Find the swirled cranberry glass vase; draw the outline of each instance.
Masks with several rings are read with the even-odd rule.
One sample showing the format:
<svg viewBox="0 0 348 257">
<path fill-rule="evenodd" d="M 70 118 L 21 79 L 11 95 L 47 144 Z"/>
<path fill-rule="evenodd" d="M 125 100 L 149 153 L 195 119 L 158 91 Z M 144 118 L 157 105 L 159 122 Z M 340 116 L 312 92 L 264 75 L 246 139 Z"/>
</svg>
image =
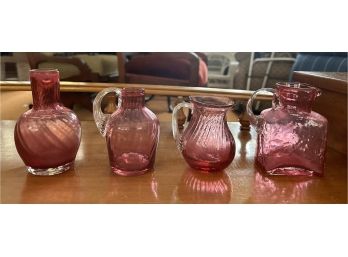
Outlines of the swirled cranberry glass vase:
<svg viewBox="0 0 348 257">
<path fill-rule="evenodd" d="M 190 97 L 190 103 L 184 102 L 179 104 L 174 108 L 172 118 L 172 124 L 173 136 L 176 141 L 179 150 L 187 163 L 194 169 L 200 170 L 204 172 L 210 172 L 221 171 L 227 167 L 233 161 L 235 154 L 235 141 L 229 129 L 226 119 L 226 114 L 229 108 L 233 107 L 233 101 L 227 98 L 219 97 L 198 96 L 196 97 Z M 178 127 L 178 111 L 184 107 L 192 109 L 192 118 L 189 123 L 187 120 L 184 125 L 184 130 L 180 131 Z"/>
<path fill-rule="evenodd" d="M 35 175 L 54 175 L 65 171 L 72 167 L 80 144 L 81 132 L 81 128 L 80 123 L 76 115 L 69 109 L 63 106 L 60 102 L 59 75 L 58 70 L 30 70 L 30 78 L 33 101 L 33 108 L 21 115 L 16 124 L 14 133 L 14 137 L 17 151 L 27 167 L 27 171 Z"/>
</svg>

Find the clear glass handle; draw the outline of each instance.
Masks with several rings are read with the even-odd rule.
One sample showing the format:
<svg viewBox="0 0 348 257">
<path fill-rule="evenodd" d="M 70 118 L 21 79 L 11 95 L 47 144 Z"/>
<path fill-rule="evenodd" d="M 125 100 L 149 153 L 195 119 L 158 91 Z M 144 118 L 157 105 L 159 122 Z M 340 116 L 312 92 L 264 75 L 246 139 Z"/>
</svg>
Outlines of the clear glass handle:
<svg viewBox="0 0 348 257">
<path fill-rule="evenodd" d="M 252 108 L 253 107 L 253 103 L 256 97 L 259 93 L 266 92 L 272 92 L 270 93 L 274 94 L 274 97 L 277 98 L 275 95 L 275 91 L 273 88 L 264 88 L 262 89 L 256 90 L 248 101 L 247 106 L 247 111 L 250 121 L 251 125 L 258 129 L 261 119 L 259 116 L 254 115 Z M 277 101 L 273 100 L 273 108 L 274 108 Z"/>
<path fill-rule="evenodd" d="M 173 137 L 175 140 L 180 151 L 179 142 L 183 131 L 180 131 L 178 127 L 178 111 L 182 108 L 187 107 L 185 108 L 190 108 L 192 111 L 192 103 L 191 103 L 184 102 L 180 103 L 174 107 L 172 117 L 172 129 Z M 184 125 L 184 129 L 186 128 L 188 123 L 187 121 L 187 117 L 186 117 Z"/>
<path fill-rule="evenodd" d="M 116 88 L 106 88 L 98 93 L 94 100 L 93 105 L 93 114 L 96 125 L 98 129 L 102 136 L 105 136 L 105 127 L 107 122 L 111 115 L 112 114 L 104 114 L 102 110 L 101 109 L 101 104 L 104 97 L 109 93 L 114 92 L 116 93 L 116 97 L 120 97 L 120 90 Z M 120 103 L 120 101 L 117 102 Z"/>
</svg>

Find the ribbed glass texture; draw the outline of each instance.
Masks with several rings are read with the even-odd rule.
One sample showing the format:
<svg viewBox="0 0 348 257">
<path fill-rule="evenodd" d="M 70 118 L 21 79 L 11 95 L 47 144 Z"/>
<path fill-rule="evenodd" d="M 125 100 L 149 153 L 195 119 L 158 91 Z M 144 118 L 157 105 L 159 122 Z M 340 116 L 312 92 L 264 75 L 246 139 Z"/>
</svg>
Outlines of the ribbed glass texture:
<svg viewBox="0 0 348 257">
<path fill-rule="evenodd" d="M 118 109 L 111 115 L 106 124 L 105 131 L 105 135 L 111 168 L 114 173 L 125 176 L 138 175 L 145 173 L 153 169 L 159 137 L 159 121 L 154 113 L 144 106 L 145 100 L 144 89 L 122 89 L 120 95 L 120 104 Z"/>
<path fill-rule="evenodd" d="M 191 97 L 192 117 L 184 131 L 177 138 L 178 147 L 186 161 L 192 168 L 208 172 L 220 171 L 226 168 L 233 160 L 235 153 L 235 143 L 226 121 L 226 111 L 232 106 L 232 102 L 228 99 L 216 97 Z"/>
</svg>

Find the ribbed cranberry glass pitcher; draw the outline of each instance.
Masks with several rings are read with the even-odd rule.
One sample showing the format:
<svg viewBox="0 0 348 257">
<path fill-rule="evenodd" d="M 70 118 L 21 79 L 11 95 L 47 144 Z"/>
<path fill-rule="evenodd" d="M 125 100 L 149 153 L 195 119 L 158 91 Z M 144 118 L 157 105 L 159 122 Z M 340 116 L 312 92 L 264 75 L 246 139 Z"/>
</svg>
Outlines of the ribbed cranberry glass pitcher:
<svg viewBox="0 0 348 257">
<path fill-rule="evenodd" d="M 248 102 L 247 109 L 252 125 L 255 127 L 258 134 L 257 155 L 256 160 L 263 170 L 272 175 L 303 175 L 307 176 L 323 174 L 327 140 L 327 122 L 326 118 L 317 113 L 312 111 L 312 106 L 316 98 L 321 94 L 320 90 L 307 84 L 294 82 L 296 83 L 277 83 L 275 89 L 269 88 L 261 89 L 256 91 Z M 273 107 L 262 111 L 260 116 L 253 115 L 252 106 L 253 102 L 257 94 L 264 91 L 274 93 L 273 100 Z"/>
<path fill-rule="evenodd" d="M 173 136 L 177 143 L 177 146 L 185 160 L 192 168 L 208 172 L 220 171 L 226 168 L 233 160 L 235 153 L 235 144 L 234 139 L 229 129 L 226 119 L 227 110 L 233 106 L 233 103 L 230 99 L 221 97 L 205 97 L 190 97 L 190 103 L 184 102 L 177 105 L 174 109 L 172 119 L 172 124 Z M 192 109 L 192 119 L 184 125 L 184 131 L 179 131 L 177 123 L 177 112 L 184 107 Z"/>
<path fill-rule="evenodd" d="M 139 88 L 126 88 L 121 90 L 114 88 L 109 88 L 101 91 L 96 97 L 93 104 L 94 119 L 100 132 L 106 139 L 107 146 L 109 157 L 110 165 L 113 172 L 119 175 L 128 176 L 143 174 L 153 169 L 159 137 L 159 122 L 155 114 L 145 107 L 145 99 L 144 90 Z M 114 91 L 119 98 L 117 110 L 111 114 L 104 114 L 101 109 L 101 102 L 105 95 Z"/>
<path fill-rule="evenodd" d="M 33 101 L 33 108 L 21 115 L 16 124 L 14 134 L 15 143 L 18 152 L 27 167 L 27 172 L 37 175 L 54 175 L 65 171 L 72 167 L 80 144 L 81 132 L 81 128 L 80 123 L 76 115 L 69 109 L 60 104 L 59 75 L 58 70 L 30 70 L 30 77 Z"/>
</svg>

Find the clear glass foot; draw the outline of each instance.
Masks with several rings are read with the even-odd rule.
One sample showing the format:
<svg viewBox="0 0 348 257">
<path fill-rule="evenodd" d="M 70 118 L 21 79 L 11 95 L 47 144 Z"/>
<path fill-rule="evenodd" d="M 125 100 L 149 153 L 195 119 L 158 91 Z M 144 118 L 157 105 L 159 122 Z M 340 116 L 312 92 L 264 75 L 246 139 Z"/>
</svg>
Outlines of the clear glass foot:
<svg viewBox="0 0 348 257">
<path fill-rule="evenodd" d="M 28 172 L 34 175 L 45 176 L 49 176 L 59 174 L 70 169 L 74 164 L 74 162 L 70 162 L 68 163 L 57 167 L 44 169 L 34 168 L 27 166 L 27 172 Z"/>
</svg>

